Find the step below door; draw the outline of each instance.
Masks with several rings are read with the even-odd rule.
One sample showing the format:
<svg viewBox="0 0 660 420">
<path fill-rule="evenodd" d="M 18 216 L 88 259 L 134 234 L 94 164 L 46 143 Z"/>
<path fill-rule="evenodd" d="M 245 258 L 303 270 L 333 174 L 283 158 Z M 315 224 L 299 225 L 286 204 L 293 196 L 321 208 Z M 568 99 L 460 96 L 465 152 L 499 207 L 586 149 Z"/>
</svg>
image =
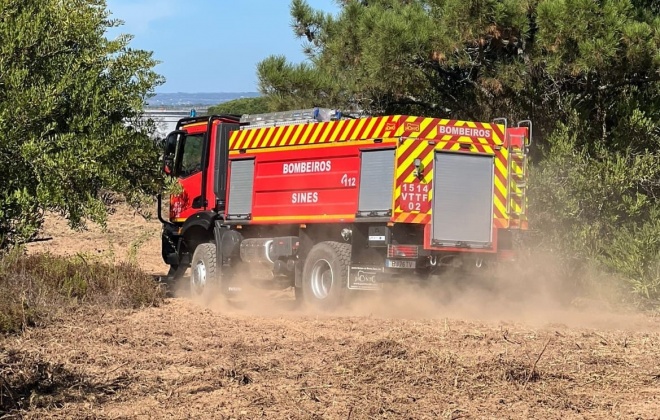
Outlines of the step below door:
<svg viewBox="0 0 660 420">
<path fill-rule="evenodd" d="M 490 248 L 492 243 L 493 219 L 494 157 L 489 155 L 458 153 L 437 152 L 434 161 L 432 232 L 431 245 L 435 247 Z"/>
</svg>

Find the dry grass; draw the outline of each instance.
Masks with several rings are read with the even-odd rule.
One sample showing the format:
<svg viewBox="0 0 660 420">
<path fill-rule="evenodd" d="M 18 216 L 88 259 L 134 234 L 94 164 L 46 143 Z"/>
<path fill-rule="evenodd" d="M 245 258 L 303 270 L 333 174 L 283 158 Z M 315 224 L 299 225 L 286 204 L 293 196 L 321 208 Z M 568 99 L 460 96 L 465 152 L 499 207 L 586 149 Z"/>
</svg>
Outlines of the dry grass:
<svg viewBox="0 0 660 420">
<path fill-rule="evenodd" d="M 616 418 L 657 419 L 660 405 L 660 316 L 611 312 L 602 300 L 574 302 L 575 286 L 556 281 L 563 266 L 534 257 L 521 272 L 512 272 L 497 289 L 468 293 L 442 285 L 445 297 L 439 302 L 427 293 L 396 291 L 395 296 L 357 299 L 346 310 L 330 315 L 293 307 L 291 293 L 255 295 L 239 306 L 211 300 L 206 307 L 188 299 L 166 299 L 162 304 L 142 310 L 113 308 L 149 306 L 149 299 L 143 304 L 120 304 L 104 295 L 59 298 L 66 306 L 54 322 L 37 319 L 42 328 L 28 328 L 22 333 L 0 337 L 0 418 L 80 418 L 339 419 L 578 418 Z M 54 239 L 30 245 L 30 252 L 50 251 L 61 255 L 115 255 L 111 262 L 135 260 L 152 274 L 164 274 L 156 223 L 145 221 L 120 206 L 110 218 L 107 232 L 67 233 L 65 222 L 47 219 L 47 233 Z M 25 314 L 25 306 L 17 305 L 17 313 Z"/>
<path fill-rule="evenodd" d="M 0 258 L 0 334 L 8 334 L 22 332 L 26 327 L 44 325 L 54 318 L 69 310 L 91 305 L 106 308 L 134 308 L 158 305 L 164 298 L 163 292 L 150 276 L 141 271 L 137 266 L 125 263 L 117 265 L 109 265 L 98 262 L 88 262 L 83 256 L 66 258 L 45 254 L 25 256 L 19 253 L 14 253 Z"/>
<path fill-rule="evenodd" d="M 296 312 L 274 316 L 258 316 L 205 309 L 183 299 L 170 299 L 161 307 L 138 311 L 111 311 L 93 316 L 82 329 L 79 318 L 34 331 L 6 343 L 8 347 L 63 369 L 60 377 L 69 379 L 55 391 L 14 412 L 26 418 L 193 418 L 240 419 L 263 418 L 286 419 L 345 418 L 356 419 L 391 418 L 437 419 L 476 418 L 657 418 L 660 384 L 657 357 L 660 346 L 660 328 L 655 320 L 643 319 L 629 330 L 597 330 L 573 328 L 558 325 L 533 328 L 517 323 L 467 322 L 449 318 L 408 320 L 373 317 L 312 316 Z"/>
<path fill-rule="evenodd" d="M 156 306 L 162 303 L 164 296 L 163 292 L 150 276 L 141 271 L 137 266 L 124 263 L 114 266 L 87 261 L 82 257 L 66 258 L 43 254 L 25 256 L 17 252 L 0 258 L 0 336 L 21 333 L 29 327 L 45 327 L 55 320 L 64 321 L 69 317 L 87 318 L 115 308 L 138 308 Z M 101 383 L 87 378 L 76 369 L 68 369 L 63 364 L 46 361 L 37 353 L 27 353 L 13 349 L 7 349 L 0 346 L 0 416 L 18 410 L 61 407 L 71 401 L 98 399 L 115 391 L 122 381 L 116 378 L 109 382 Z"/>
<path fill-rule="evenodd" d="M 99 382 L 92 378 L 88 378 L 78 370 L 71 370 L 60 363 L 53 363 L 43 360 L 38 353 L 29 353 L 12 350 L 6 351 L 0 348 L 0 415 L 13 413 L 17 418 L 20 411 L 25 411 L 42 409 L 47 410 L 62 408 L 67 404 L 78 401 L 100 402 L 115 393 L 125 385 L 125 381 L 120 377 L 107 382 Z"/>
</svg>

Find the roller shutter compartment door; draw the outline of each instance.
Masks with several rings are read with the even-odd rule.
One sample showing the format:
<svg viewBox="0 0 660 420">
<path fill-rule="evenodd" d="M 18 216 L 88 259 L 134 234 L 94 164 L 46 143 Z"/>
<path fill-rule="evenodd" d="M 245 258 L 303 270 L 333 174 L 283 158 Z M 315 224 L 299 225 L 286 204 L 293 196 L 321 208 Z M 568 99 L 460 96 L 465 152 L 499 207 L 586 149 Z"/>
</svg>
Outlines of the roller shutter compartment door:
<svg viewBox="0 0 660 420">
<path fill-rule="evenodd" d="M 359 203 L 358 210 L 363 215 L 367 215 L 372 212 L 384 214 L 391 210 L 394 185 L 394 173 L 395 149 L 389 149 L 387 150 L 363 151 L 361 155 L 361 163 Z"/>
<path fill-rule="evenodd" d="M 444 153 L 438 152 L 435 157 L 434 168 L 434 179 L 432 229 L 432 245 L 437 246 L 484 248 L 490 247 L 492 242 L 493 206 L 494 171 L 494 158 L 490 155 L 451 153 Z"/>
<path fill-rule="evenodd" d="M 252 210 L 252 203 L 254 180 L 254 159 L 247 160 L 235 160 L 231 162 L 230 185 L 228 209 L 228 214 L 235 216 L 243 216 L 251 214 Z"/>
</svg>

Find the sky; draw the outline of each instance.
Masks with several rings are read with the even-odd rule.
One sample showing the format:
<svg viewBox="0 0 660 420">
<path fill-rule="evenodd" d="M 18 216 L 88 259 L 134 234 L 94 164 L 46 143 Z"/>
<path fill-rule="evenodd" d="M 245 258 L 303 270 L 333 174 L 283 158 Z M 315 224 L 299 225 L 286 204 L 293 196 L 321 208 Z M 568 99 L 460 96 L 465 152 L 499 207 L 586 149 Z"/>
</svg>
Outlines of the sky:
<svg viewBox="0 0 660 420">
<path fill-rule="evenodd" d="M 106 0 L 113 18 L 125 21 L 124 25 L 109 32 L 108 37 L 112 38 L 121 32 L 133 35 L 132 48 L 153 51 L 155 59 L 161 62 L 155 70 L 166 78 L 165 84 L 157 88 L 157 93 L 190 92 L 257 92 L 256 64 L 269 55 L 285 55 L 289 61 L 298 63 L 304 60 L 301 47 L 302 41 L 294 36 L 289 12 L 290 0 Z M 313 8 L 333 13 L 338 12 L 338 7 L 333 0 L 307 0 Z"/>
</svg>

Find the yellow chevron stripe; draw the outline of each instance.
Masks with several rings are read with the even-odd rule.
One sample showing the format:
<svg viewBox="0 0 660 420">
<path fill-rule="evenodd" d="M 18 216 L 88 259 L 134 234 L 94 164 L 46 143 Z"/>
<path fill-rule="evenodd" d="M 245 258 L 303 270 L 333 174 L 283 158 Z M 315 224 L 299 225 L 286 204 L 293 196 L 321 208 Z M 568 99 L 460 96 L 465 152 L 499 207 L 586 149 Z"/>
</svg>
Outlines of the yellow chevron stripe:
<svg viewBox="0 0 660 420">
<path fill-rule="evenodd" d="M 301 135 L 302 139 L 300 144 L 308 144 L 313 132 L 318 129 L 321 126 L 317 123 L 318 124 L 310 124 Z"/>
<path fill-rule="evenodd" d="M 395 212 L 401 212 L 400 207 L 396 207 L 395 204 L 401 194 L 401 190 L 400 185 L 402 181 L 399 179 L 404 171 L 404 165 L 398 165 L 399 157 L 405 153 L 413 145 L 413 141 L 404 141 L 398 145 L 395 155 L 395 190 L 393 196 L 393 208 Z"/>
<path fill-rule="evenodd" d="M 379 119 L 375 118 L 371 119 L 367 125 L 366 129 L 364 130 L 365 134 L 367 134 L 371 132 L 378 121 L 380 121 L 377 131 L 382 132 L 383 129 L 385 124 L 385 119 L 383 118 Z"/>
<path fill-rule="evenodd" d="M 435 150 L 432 150 L 422 161 L 424 166 L 428 168 L 428 165 L 432 165 L 435 155 Z M 428 184 L 433 180 L 434 167 L 432 168 L 424 179 L 423 181 Z M 434 188 L 430 188 L 428 195 L 428 201 L 431 202 L 433 198 L 433 192 Z M 427 214 L 432 214 L 432 206 L 429 206 L 429 210 L 428 210 Z"/>
<path fill-rule="evenodd" d="M 401 165 L 397 169 L 397 175 L 400 176 L 406 171 L 404 170 L 414 163 L 414 159 L 418 158 L 420 153 L 426 148 L 428 144 L 422 141 L 417 142 L 415 141 L 411 141 L 409 142 L 416 146 L 413 151 Z"/>
<path fill-rule="evenodd" d="M 254 130 L 249 130 L 247 131 L 246 131 L 244 136 L 243 137 L 243 141 L 240 147 L 242 149 L 248 149 L 249 144 L 251 136 L 253 136 L 255 132 Z"/>
<path fill-rule="evenodd" d="M 355 140 L 359 139 L 359 132 L 362 125 L 363 127 L 366 122 L 365 121 L 357 120 L 351 120 L 353 121 L 352 128 L 351 126 L 352 133 L 350 136 L 350 140 Z"/>
<path fill-rule="evenodd" d="M 309 124 L 301 135 L 301 139 L 299 143 L 302 145 L 305 145 L 309 143 L 311 136 L 312 138 L 312 133 L 320 127 L 320 123 L 315 123 L 313 124 Z"/>
<path fill-rule="evenodd" d="M 494 201 L 494 203 L 495 205 L 502 215 L 504 215 L 508 217 L 506 209 L 506 206 L 496 197 Z"/>
<path fill-rule="evenodd" d="M 496 175 L 495 177 L 495 186 L 499 192 L 503 195 L 503 196 L 506 201 L 507 194 L 506 187 L 502 182 Z"/>
<path fill-rule="evenodd" d="M 435 119 L 431 118 L 426 118 L 422 123 L 420 129 L 421 127 L 420 133 L 426 131 L 430 125 L 434 123 L 435 121 Z M 429 136 L 430 138 L 430 135 Z"/>
<path fill-rule="evenodd" d="M 231 150 L 235 149 L 237 145 L 240 140 L 243 133 L 242 131 L 237 131 L 239 132 L 235 132 L 230 136 L 230 140 L 229 144 L 230 150 Z"/>
<path fill-rule="evenodd" d="M 250 149 L 258 147 L 255 141 L 258 138 L 259 130 L 247 130 L 252 132 L 248 137 L 247 143 L 246 144 L 245 149 Z"/>
<path fill-rule="evenodd" d="M 345 130 L 348 121 L 344 120 L 343 120 L 338 123 L 337 122 L 337 127 L 327 141 L 335 141 L 340 140 Z"/>
<path fill-rule="evenodd" d="M 502 175 L 503 173 L 505 180 L 507 177 L 508 169 L 505 165 L 500 159 L 496 159 L 496 168 Z M 506 160 L 506 156 L 504 156 L 505 162 Z"/>
<path fill-rule="evenodd" d="M 267 140 L 266 139 L 268 147 L 272 147 L 276 145 L 279 139 L 279 135 L 277 134 L 278 128 L 271 128 L 269 129 L 268 129 L 266 134 Z"/>
<path fill-rule="evenodd" d="M 347 140 L 354 140 L 358 139 L 358 133 L 359 135 L 357 128 L 359 124 L 359 120 L 350 120 L 350 123 L 348 128 L 344 137 L 348 136 L 349 137 L 345 139 Z"/>
<path fill-rule="evenodd" d="M 243 144 L 248 134 L 248 132 L 246 131 L 242 131 L 235 146 L 237 149 L 241 147 L 242 147 Z"/>
<path fill-rule="evenodd" d="M 258 132 L 253 141 L 253 147 L 255 148 L 262 147 L 262 145 L 263 139 L 265 135 L 265 131 L 263 130 L 254 130 Z"/>
<path fill-rule="evenodd" d="M 327 127 L 328 127 L 327 123 L 319 123 L 319 127 L 318 129 L 312 137 L 311 135 L 306 144 L 314 144 L 319 143 L 319 139 L 327 133 Z"/>
<path fill-rule="evenodd" d="M 350 140 L 354 139 L 353 138 L 350 134 L 353 127 L 357 124 L 357 120 L 348 120 L 345 125 L 345 126 L 343 130 L 337 138 L 337 141 Z"/>
<path fill-rule="evenodd" d="M 269 153 L 275 151 L 285 151 L 300 150 L 300 145 L 289 146 L 277 147 L 276 149 L 268 148 L 258 148 L 250 150 L 248 154 L 249 155 L 264 153 Z M 355 145 L 348 142 L 334 142 L 328 144 L 322 143 L 305 146 L 305 150 L 309 150 L 314 149 L 330 147 L 342 147 L 351 146 Z M 382 141 L 381 145 L 396 145 L 398 139 L 388 138 Z M 230 150 L 230 156 L 246 155 L 238 150 Z M 367 144 L 373 144 L 373 141 L 365 140 L 361 140 Z"/>
<path fill-rule="evenodd" d="M 285 127 L 281 127 L 283 128 L 278 131 L 272 130 L 271 133 L 271 140 L 269 144 L 275 146 L 281 146 L 285 144 L 284 139 L 288 132 L 292 130 L 294 126 L 287 126 Z"/>
<path fill-rule="evenodd" d="M 336 123 L 329 123 L 326 129 L 326 133 L 325 137 L 321 137 L 316 141 L 321 142 L 331 142 L 335 141 L 338 134 L 342 129 L 344 121 L 341 121 Z M 329 132 L 333 131 L 332 133 Z M 334 132 L 333 130 L 334 126 Z"/>
<path fill-rule="evenodd" d="M 292 133 L 292 137 L 288 142 L 289 145 L 292 145 L 298 142 L 300 138 L 304 132 L 309 126 L 310 125 L 298 125 L 293 129 Z"/>
<path fill-rule="evenodd" d="M 428 143 L 424 141 L 417 142 L 413 141 L 405 141 L 397 150 L 397 163 L 398 161 L 398 157 L 410 148 L 417 146 L 404 162 L 404 163 L 396 167 L 396 173 L 395 194 L 394 192 L 395 201 L 401 194 L 401 184 L 414 181 L 415 177 L 413 173 L 409 174 L 405 179 L 400 179 L 403 174 L 409 166 L 413 164 L 415 159 L 418 158 L 422 159 L 422 164 L 426 167 L 431 164 L 434 156 L 433 149 L 425 156 L 421 156 L 422 151 L 427 147 Z M 433 179 L 431 171 L 423 181 L 427 183 L 429 179 Z M 403 211 L 400 207 L 396 207 L 396 211 Z M 429 192 L 429 201 L 432 194 Z"/>
<path fill-rule="evenodd" d="M 509 220 L 500 218 L 496 218 L 495 220 L 496 226 L 498 226 L 501 228 L 508 228 L 510 224 Z"/>
<path fill-rule="evenodd" d="M 351 136 L 351 140 L 356 140 L 361 139 L 359 135 L 361 130 L 364 126 L 366 124 L 366 120 L 354 120 L 355 122 L 354 126 L 354 130 Z"/>
<path fill-rule="evenodd" d="M 276 134 L 276 129 L 272 129 L 270 136 L 269 147 L 280 146 L 282 146 L 281 140 L 283 136 L 287 131 L 291 129 L 291 126 L 287 126 L 279 129 L 279 130 Z"/>
<path fill-rule="evenodd" d="M 257 131 L 261 131 L 260 135 L 259 136 L 259 142 L 258 147 L 266 147 L 272 135 L 273 131 L 274 130 L 268 129 L 263 129 L 261 130 L 257 129 Z"/>
<path fill-rule="evenodd" d="M 427 215 L 428 214 L 421 212 L 423 213 L 418 214 L 412 222 L 418 224 L 422 222 Z"/>
<path fill-rule="evenodd" d="M 494 130 L 493 133 L 493 140 L 495 144 L 499 144 L 499 145 L 503 144 L 503 140 Z M 499 128 L 500 130 L 504 132 L 504 127 L 500 125 Z M 492 128 L 493 128 L 490 124 L 488 125 Z"/>
</svg>

